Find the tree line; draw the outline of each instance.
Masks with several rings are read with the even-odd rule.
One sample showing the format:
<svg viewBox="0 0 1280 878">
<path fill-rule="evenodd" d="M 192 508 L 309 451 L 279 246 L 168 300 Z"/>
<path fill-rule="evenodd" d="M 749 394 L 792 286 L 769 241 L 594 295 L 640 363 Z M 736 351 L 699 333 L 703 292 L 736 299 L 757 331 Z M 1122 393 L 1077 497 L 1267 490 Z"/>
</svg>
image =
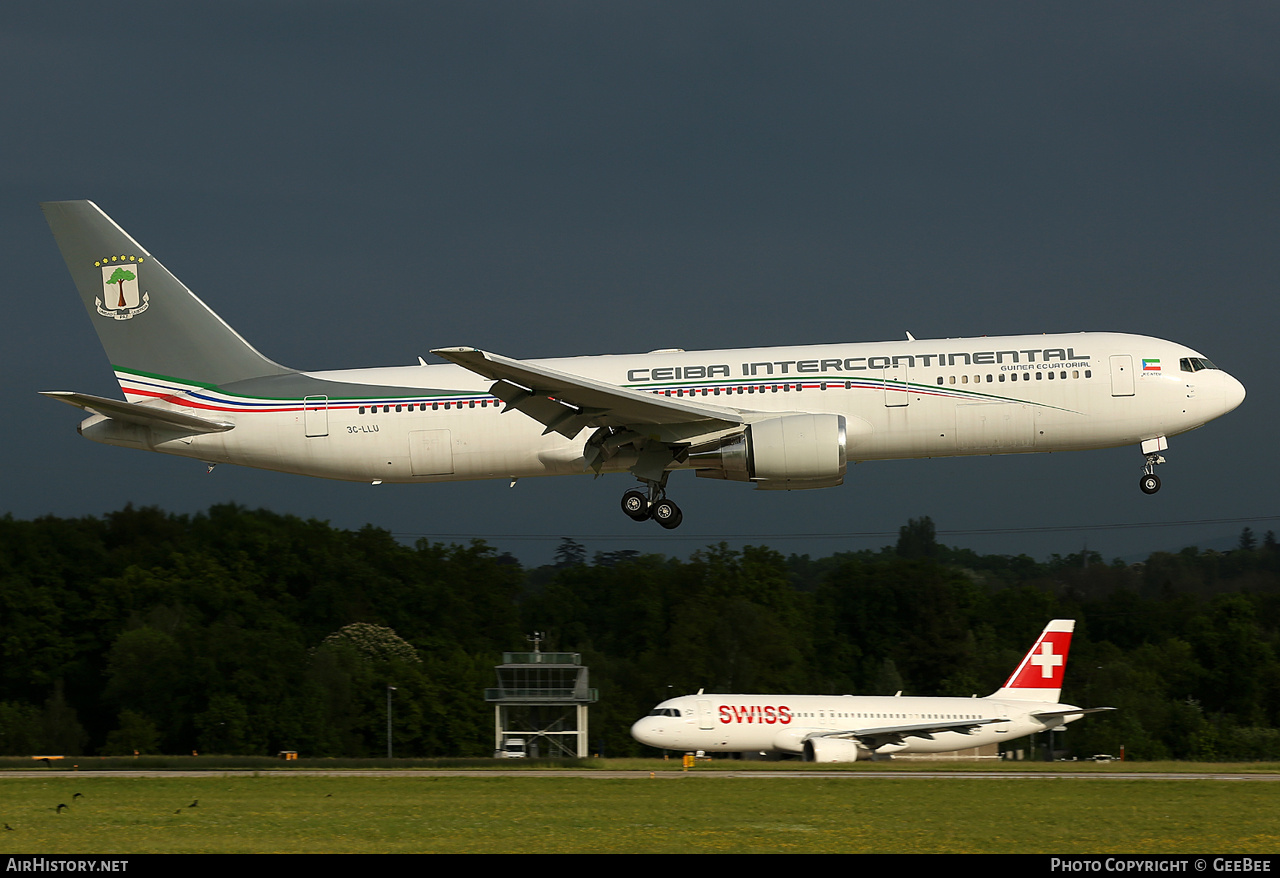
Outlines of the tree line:
<svg viewBox="0 0 1280 878">
<path fill-rule="evenodd" d="M 132 506 L 101 517 L 0 519 L 0 754 L 273 753 L 288 748 L 312 757 L 385 755 L 387 686 L 394 686 L 394 741 L 397 756 L 479 756 L 491 753 L 493 713 L 483 697 L 504 651 L 523 651 L 528 632 L 546 632 L 545 650 L 580 652 L 601 698 L 591 709 L 591 749 L 609 757 L 646 753 L 627 733 L 632 722 L 666 697 L 690 692 L 987 695 L 1002 683 L 1049 618 L 1078 620 L 1063 698 L 1078 705 L 1120 708 L 1074 724 L 1062 739 L 1078 754 L 1124 750 L 1136 759 L 1280 759 L 1280 551 L 1271 532 L 1259 540 L 1246 528 L 1236 550 L 1156 553 L 1141 564 L 1109 563 L 1089 551 L 1037 561 L 1025 555 L 984 555 L 938 544 L 929 518 L 909 521 L 894 546 L 813 558 L 757 547 L 708 546 L 685 559 L 632 552 L 589 553 L 573 539 L 563 539 L 552 565 L 530 568 L 487 545 L 404 544 L 382 529 L 341 530 L 319 521 L 225 504 L 191 516 Z"/>
</svg>

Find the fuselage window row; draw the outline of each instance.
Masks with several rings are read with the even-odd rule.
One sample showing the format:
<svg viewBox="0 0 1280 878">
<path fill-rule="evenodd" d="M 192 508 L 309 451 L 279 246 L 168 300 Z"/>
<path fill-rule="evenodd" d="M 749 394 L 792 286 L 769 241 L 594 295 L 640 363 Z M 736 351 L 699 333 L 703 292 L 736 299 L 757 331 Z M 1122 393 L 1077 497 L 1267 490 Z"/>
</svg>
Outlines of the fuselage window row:
<svg viewBox="0 0 1280 878">
<path fill-rule="evenodd" d="M 734 386 L 730 387 L 695 388 L 653 388 L 646 391 L 656 395 L 662 395 L 670 397 L 720 395 L 790 392 L 800 392 L 806 390 L 852 389 L 853 382 L 846 381 L 842 382 L 821 382 L 816 384 L 790 383 Z"/>
<path fill-rule="evenodd" d="M 428 408 L 432 410 L 458 408 L 475 408 L 478 403 L 481 408 L 491 405 L 498 406 L 498 400 L 482 399 L 477 400 L 435 401 L 428 403 L 391 404 L 364 406 L 358 408 L 358 414 L 376 414 L 380 411 L 389 414 L 394 407 L 394 412 L 413 411 L 426 412 Z"/>
<path fill-rule="evenodd" d="M 801 392 L 806 386 L 797 382 L 796 384 L 757 385 L 705 388 L 656 388 L 650 391 L 654 394 L 668 396 L 705 396 L 709 395 L 717 396 L 723 393 L 727 395 L 750 393 L 780 392 Z M 816 384 L 817 389 L 824 390 L 828 389 L 828 383 Z M 845 388 L 848 389 L 849 383 L 845 381 Z M 810 389 L 816 386 L 809 385 Z"/>
<path fill-rule="evenodd" d="M 1015 382 L 1019 380 L 1019 373 L 1023 382 L 1032 380 L 1032 372 L 1022 372 L 1009 375 L 1002 373 L 997 377 L 991 374 L 972 376 L 972 383 L 1005 383 L 1006 380 Z M 1078 379 L 1082 378 L 1080 370 L 1073 370 L 1069 372 L 1065 371 L 1035 371 L 1035 380 L 1044 380 L 1047 374 L 1048 380 L 1059 380 Z M 938 376 L 935 383 L 939 386 L 970 383 L 970 375 L 954 376 Z M 1084 370 L 1083 378 L 1088 379 L 1092 377 L 1092 370 Z"/>
<path fill-rule="evenodd" d="M 777 392 L 800 392 L 806 388 L 802 383 L 774 384 L 738 386 L 733 387 L 654 389 L 653 393 L 668 396 L 687 396 Z M 361 406 L 357 409 L 360 415 L 384 412 L 421 411 L 469 407 L 498 405 L 499 400 L 473 400 L 439 401 L 416 403 Z M 1033 372 L 1008 374 L 1002 373 L 997 376 L 992 374 L 980 375 L 940 376 L 935 379 L 938 386 L 962 384 L 1001 383 L 1020 380 L 1031 381 Z M 1081 370 L 1059 371 L 1035 371 L 1035 380 L 1055 380 L 1081 379 Z M 1217 369 L 1209 361 L 1201 358 L 1184 358 L 1181 362 L 1182 371 L 1197 371 L 1201 369 Z M 824 382 L 808 387 L 824 391 L 842 386 L 847 390 L 853 387 L 852 381 Z M 1083 379 L 1092 378 L 1092 370 L 1083 370 Z"/>
</svg>

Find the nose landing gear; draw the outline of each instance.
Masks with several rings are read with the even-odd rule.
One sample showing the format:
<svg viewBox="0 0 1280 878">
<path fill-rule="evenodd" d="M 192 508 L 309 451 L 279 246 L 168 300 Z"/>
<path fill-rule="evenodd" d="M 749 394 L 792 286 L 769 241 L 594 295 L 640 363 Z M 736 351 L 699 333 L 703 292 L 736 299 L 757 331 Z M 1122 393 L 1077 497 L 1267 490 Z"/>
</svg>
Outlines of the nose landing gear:
<svg viewBox="0 0 1280 878">
<path fill-rule="evenodd" d="M 1165 463 L 1165 458 L 1157 453 L 1152 452 L 1145 455 L 1144 473 L 1140 481 L 1140 489 L 1146 494 L 1151 495 L 1159 491 L 1161 486 L 1161 480 L 1154 472 L 1154 467 L 1159 464 Z"/>
<path fill-rule="evenodd" d="M 1153 473 L 1156 465 L 1165 463 L 1165 458 L 1159 453 L 1168 449 L 1168 439 L 1163 435 L 1141 441 L 1141 450 L 1145 457 L 1143 475 L 1140 481 L 1140 488 L 1143 493 L 1150 495 L 1158 492 L 1161 486 L 1161 479 Z"/>
</svg>

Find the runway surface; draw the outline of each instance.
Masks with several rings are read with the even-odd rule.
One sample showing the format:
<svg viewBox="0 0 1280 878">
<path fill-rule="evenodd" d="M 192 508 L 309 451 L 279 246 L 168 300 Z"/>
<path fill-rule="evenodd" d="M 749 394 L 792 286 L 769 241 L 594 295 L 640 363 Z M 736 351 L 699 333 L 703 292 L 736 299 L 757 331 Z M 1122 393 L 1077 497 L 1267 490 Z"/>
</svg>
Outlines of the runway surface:
<svg viewBox="0 0 1280 878">
<path fill-rule="evenodd" d="M 80 778 L 248 777 L 261 776 L 286 777 L 419 777 L 423 778 L 462 777 L 474 778 L 495 777 L 664 780 L 713 779 L 822 779 L 857 780 L 932 779 L 955 780 L 1141 780 L 1145 781 L 1195 780 L 1280 782 L 1280 773 L 1148 772 L 1037 772 L 964 770 L 960 771 L 770 771 L 766 770 L 742 771 L 696 768 L 690 771 L 674 770 L 649 771 L 639 770 L 531 770 L 509 769 L 481 770 L 343 770 L 304 769 L 271 771 L 253 770 L 113 770 L 91 771 L 59 770 L 20 770 L 0 772 L 0 782 L 7 778 L 45 778 L 74 776 Z"/>
</svg>

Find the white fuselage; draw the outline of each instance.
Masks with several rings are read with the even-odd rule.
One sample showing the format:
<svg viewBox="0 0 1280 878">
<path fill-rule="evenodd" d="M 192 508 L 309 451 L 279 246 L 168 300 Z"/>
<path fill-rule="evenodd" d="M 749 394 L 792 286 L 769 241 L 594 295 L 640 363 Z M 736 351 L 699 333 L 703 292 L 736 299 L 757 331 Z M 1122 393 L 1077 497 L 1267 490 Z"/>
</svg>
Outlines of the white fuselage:
<svg viewBox="0 0 1280 878">
<path fill-rule="evenodd" d="M 1134 444 L 1191 430 L 1235 408 L 1245 396 L 1240 382 L 1218 368 L 1182 369 L 1179 364 L 1202 355 L 1182 345 L 1149 337 L 1112 333 L 1073 334 L 890 342 L 586 357 L 533 361 L 542 366 L 626 388 L 740 410 L 748 422 L 764 413 L 835 413 L 847 419 L 848 457 L 851 461 L 1092 449 Z M 503 412 L 503 403 L 489 394 L 490 381 L 453 364 L 302 373 L 323 390 L 306 398 L 265 395 L 117 370 L 128 400 L 234 423 L 229 431 L 186 436 L 155 427 L 129 427 L 95 416 L 80 425 L 84 436 L 100 441 L 195 458 L 336 479 L 391 482 L 418 482 L 525 477 L 583 472 L 583 436 L 567 439 L 517 411 Z M 633 452 L 610 458 L 605 470 L 625 470 L 636 461 Z"/>
<path fill-rule="evenodd" d="M 714 695 L 683 696 L 665 701 L 633 725 L 631 733 L 636 740 L 653 747 L 680 751 L 743 752 L 802 754 L 806 738 L 846 732 L 854 733 L 934 722 L 1004 719 L 1008 721 L 972 726 L 968 734 L 957 731 L 932 731 L 926 736 L 904 735 L 900 741 L 884 744 L 873 750 L 875 755 L 902 753 L 943 753 L 1001 743 L 1058 726 L 1081 717 L 1083 713 L 1042 720 L 1033 716 L 1037 712 L 1068 710 L 1072 705 L 986 698 L 783 695 Z"/>
</svg>

